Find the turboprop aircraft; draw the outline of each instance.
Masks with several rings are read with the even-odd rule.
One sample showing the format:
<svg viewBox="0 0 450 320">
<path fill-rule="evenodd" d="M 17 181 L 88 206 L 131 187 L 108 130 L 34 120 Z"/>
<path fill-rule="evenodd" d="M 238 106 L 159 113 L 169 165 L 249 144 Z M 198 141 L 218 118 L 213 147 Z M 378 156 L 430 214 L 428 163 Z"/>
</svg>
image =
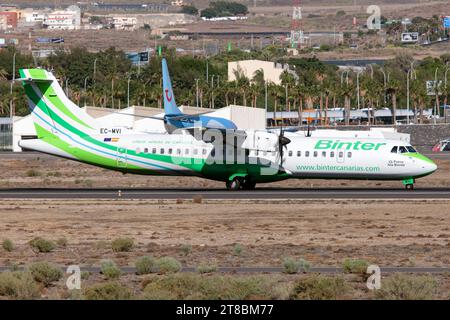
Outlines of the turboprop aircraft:
<svg viewBox="0 0 450 320">
<path fill-rule="evenodd" d="M 370 138 L 331 138 L 318 135 L 310 136 L 287 132 L 247 131 L 245 136 L 228 135 L 217 129 L 196 132 L 203 135 L 200 139 L 191 134 L 160 134 L 105 127 L 101 125 L 71 101 L 67 97 L 52 73 L 42 69 L 20 69 L 21 79 L 29 104 L 37 135 L 36 139 L 22 140 L 18 143 L 21 147 L 125 173 L 151 175 L 196 176 L 225 182 L 228 190 L 252 189 L 259 183 L 272 182 L 292 178 L 395 180 L 402 180 L 407 189 L 413 189 L 415 179 L 431 174 L 438 168 L 431 160 L 420 154 L 409 144 L 402 141 Z M 200 121 L 199 128 L 204 125 Z"/>
</svg>

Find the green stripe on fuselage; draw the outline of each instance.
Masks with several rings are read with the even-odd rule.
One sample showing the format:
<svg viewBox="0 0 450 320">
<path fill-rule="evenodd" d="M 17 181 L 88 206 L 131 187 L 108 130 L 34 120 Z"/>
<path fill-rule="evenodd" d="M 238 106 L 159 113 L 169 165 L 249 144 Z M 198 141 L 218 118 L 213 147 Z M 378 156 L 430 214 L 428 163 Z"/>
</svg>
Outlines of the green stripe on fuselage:
<svg viewBox="0 0 450 320">
<path fill-rule="evenodd" d="M 411 157 L 433 164 L 435 164 L 432 160 L 425 156 L 419 153 L 403 153 L 402 155 Z"/>
</svg>

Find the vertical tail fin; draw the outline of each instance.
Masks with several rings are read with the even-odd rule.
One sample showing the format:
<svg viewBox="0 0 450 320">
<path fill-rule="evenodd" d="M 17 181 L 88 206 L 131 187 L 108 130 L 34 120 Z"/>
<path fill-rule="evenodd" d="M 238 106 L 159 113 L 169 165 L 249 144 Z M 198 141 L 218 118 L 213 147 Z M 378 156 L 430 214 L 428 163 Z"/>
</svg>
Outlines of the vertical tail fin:
<svg viewBox="0 0 450 320">
<path fill-rule="evenodd" d="M 26 95 L 28 99 L 29 106 L 35 127 L 39 138 L 41 138 L 47 133 L 58 133 L 84 135 L 89 135 L 95 132 L 97 128 L 96 121 L 71 101 L 67 97 L 56 79 L 52 73 L 42 69 L 20 69 L 20 73 Z"/>
<path fill-rule="evenodd" d="M 166 59 L 162 58 L 162 63 L 163 87 L 164 108 L 166 115 L 177 115 L 182 114 L 176 104 L 172 86 L 167 65 Z"/>
</svg>

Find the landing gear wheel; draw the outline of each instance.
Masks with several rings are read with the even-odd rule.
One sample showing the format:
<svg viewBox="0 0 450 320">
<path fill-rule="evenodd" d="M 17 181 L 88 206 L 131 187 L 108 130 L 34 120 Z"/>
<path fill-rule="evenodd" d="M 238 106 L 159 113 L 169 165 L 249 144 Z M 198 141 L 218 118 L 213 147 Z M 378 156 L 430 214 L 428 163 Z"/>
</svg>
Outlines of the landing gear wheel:
<svg viewBox="0 0 450 320">
<path fill-rule="evenodd" d="M 245 180 L 243 184 L 242 185 L 243 190 L 254 190 L 256 186 L 256 182 L 254 182 L 250 180 Z"/>
<path fill-rule="evenodd" d="M 414 184 L 408 184 L 406 185 L 405 186 L 406 190 L 414 190 Z"/>
<path fill-rule="evenodd" d="M 235 178 L 231 181 L 227 181 L 226 184 L 227 189 L 231 191 L 236 191 L 240 189 L 242 184 L 240 179 L 236 178 Z"/>
</svg>

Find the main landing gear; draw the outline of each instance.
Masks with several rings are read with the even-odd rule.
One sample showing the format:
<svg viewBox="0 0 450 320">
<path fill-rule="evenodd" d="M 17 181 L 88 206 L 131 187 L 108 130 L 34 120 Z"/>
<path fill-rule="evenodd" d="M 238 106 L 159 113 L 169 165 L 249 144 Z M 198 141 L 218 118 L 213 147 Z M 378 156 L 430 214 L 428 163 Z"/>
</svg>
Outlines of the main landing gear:
<svg viewBox="0 0 450 320">
<path fill-rule="evenodd" d="M 241 177 L 237 176 L 239 177 L 234 177 L 233 179 L 226 182 L 226 186 L 229 191 L 236 191 L 241 189 L 244 190 L 251 190 L 255 189 L 256 183 L 257 182 L 252 181 L 251 178 L 247 177 Z"/>
<path fill-rule="evenodd" d="M 403 183 L 407 191 L 408 190 L 412 190 L 410 191 L 414 190 L 414 184 L 415 180 L 413 179 L 406 179 L 402 181 L 404 182 Z"/>
</svg>

